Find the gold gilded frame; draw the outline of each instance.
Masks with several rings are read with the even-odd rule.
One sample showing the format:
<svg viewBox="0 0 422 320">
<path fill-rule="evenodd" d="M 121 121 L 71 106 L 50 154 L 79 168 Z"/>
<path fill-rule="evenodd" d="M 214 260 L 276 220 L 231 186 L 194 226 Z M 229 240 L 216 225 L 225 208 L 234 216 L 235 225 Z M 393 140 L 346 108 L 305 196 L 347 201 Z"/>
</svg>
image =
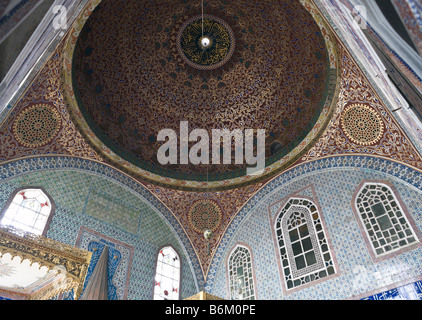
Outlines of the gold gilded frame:
<svg viewBox="0 0 422 320">
<path fill-rule="evenodd" d="M 41 267 L 45 266 L 50 270 L 56 269 L 65 271 L 66 279 L 66 285 L 60 287 L 52 285 L 44 287 L 31 294 L 20 293 L 6 290 L 5 293 L 9 293 L 16 296 L 25 296 L 24 299 L 35 300 L 42 300 L 50 298 L 65 291 L 74 290 L 75 294 L 74 298 L 78 299 L 82 292 L 90 261 L 93 253 L 41 236 L 32 234 L 8 226 L 6 227 L 0 227 L 0 256 L 9 253 L 14 257 L 18 256 L 24 260 L 28 259 L 32 263 L 38 263 Z"/>
</svg>

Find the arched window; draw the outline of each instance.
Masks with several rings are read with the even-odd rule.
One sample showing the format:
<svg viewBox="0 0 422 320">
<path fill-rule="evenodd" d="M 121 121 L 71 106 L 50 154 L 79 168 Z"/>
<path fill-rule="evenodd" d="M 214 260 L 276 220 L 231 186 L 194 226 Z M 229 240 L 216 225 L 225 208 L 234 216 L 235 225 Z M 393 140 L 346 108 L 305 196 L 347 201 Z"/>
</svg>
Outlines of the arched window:
<svg viewBox="0 0 422 320">
<path fill-rule="evenodd" d="M 30 188 L 26 189 L 22 189 L 17 191 L 12 195 L 2 213 L 0 224 L 10 226 L 39 235 L 45 235 L 46 227 L 51 218 L 52 208 L 53 207 L 52 202 L 45 192 L 41 189 L 37 188 Z"/>
<path fill-rule="evenodd" d="M 393 191 L 388 185 L 381 183 L 363 183 L 355 197 L 355 210 L 371 249 L 375 258 L 380 258 L 399 250 L 419 242 L 415 233 L 408 219 L 410 219 L 404 211 L 397 197 Z"/>
<path fill-rule="evenodd" d="M 161 249 L 158 255 L 157 260 L 155 279 L 154 290 L 154 300 L 179 300 L 180 282 L 180 259 L 178 254 L 172 247 L 168 246 Z"/>
<path fill-rule="evenodd" d="M 275 232 L 284 280 L 286 292 L 296 288 L 335 274 L 335 264 L 331 254 L 321 217 L 315 204 L 310 200 L 298 198 L 291 198 L 284 206 L 278 215 L 275 222 Z"/>
<path fill-rule="evenodd" d="M 232 251 L 229 256 L 228 261 L 228 274 L 229 280 L 230 300 L 255 300 L 255 290 L 253 273 L 251 252 L 248 248 L 242 245 L 237 245 Z"/>
</svg>

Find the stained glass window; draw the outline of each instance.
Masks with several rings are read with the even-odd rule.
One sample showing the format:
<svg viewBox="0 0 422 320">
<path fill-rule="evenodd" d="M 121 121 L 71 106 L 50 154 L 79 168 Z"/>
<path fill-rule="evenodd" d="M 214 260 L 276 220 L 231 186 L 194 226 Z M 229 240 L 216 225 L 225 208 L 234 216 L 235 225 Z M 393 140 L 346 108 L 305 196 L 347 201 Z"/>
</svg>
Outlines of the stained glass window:
<svg viewBox="0 0 422 320">
<path fill-rule="evenodd" d="M 330 250 L 320 214 L 315 204 L 311 200 L 296 198 L 291 198 L 284 206 L 277 218 L 275 224 L 275 230 L 285 287 L 287 291 L 326 277 L 336 273 L 335 265 Z"/>
<path fill-rule="evenodd" d="M 175 250 L 171 247 L 165 247 L 160 250 L 157 258 L 157 262 L 155 278 L 154 291 L 154 300 L 179 300 L 180 282 L 180 259 L 178 255 Z"/>
<path fill-rule="evenodd" d="M 409 223 L 397 198 L 390 187 L 381 183 L 365 183 L 360 190 L 355 199 L 355 204 L 357 212 L 363 227 L 368 238 L 374 253 L 377 258 L 396 251 L 404 247 L 410 246 L 418 241 L 414 231 Z"/>
<path fill-rule="evenodd" d="M 230 300 L 255 300 L 255 291 L 253 277 L 252 261 L 251 254 L 248 248 L 238 244 L 229 256 L 228 269 L 230 288 Z"/>
<path fill-rule="evenodd" d="M 14 196 L 7 209 L 3 212 L 0 224 L 10 226 L 29 232 L 40 235 L 42 235 L 52 210 L 52 205 L 48 196 L 40 189 L 24 189 L 18 191 Z"/>
</svg>

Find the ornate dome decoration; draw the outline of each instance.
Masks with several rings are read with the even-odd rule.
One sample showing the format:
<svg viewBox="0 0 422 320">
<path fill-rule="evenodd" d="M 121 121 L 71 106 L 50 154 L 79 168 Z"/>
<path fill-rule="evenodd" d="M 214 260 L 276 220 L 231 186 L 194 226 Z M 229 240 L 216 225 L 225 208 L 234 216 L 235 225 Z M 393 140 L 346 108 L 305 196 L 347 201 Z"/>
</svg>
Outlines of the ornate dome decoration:
<svg viewBox="0 0 422 320">
<path fill-rule="evenodd" d="M 354 143 L 362 145 L 372 145 L 380 140 L 384 132 L 384 125 L 379 114 L 373 109 L 367 105 L 359 104 L 354 104 L 346 107 L 341 118 L 341 125 L 347 137 Z"/>
<path fill-rule="evenodd" d="M 190 226 L 198 233 L 202 233 L 206 230 L 211 230 L 213 233 L 220 226 L 222 218 L 222 213 L 220 208 L 218 204 L 211 200 L 200 200 L 193 203 L 189 210 L 188 217 Z"/>
<path fill-rule="evenodd" d="M 197 16 L 190 19 L 182 26 L 178 34 L 177 43 L 177 47 L 181 56 L 187 64 L 195 68 L 206 70 L 214 69 L 220 67 L 228 61 L 233 54 L 235 46 L 235 39 L 234 34 L 229 25 L 219 18 L 209 15 L 204 15 L 203 23 L 204 29 L 202 33 L 202 16 Z M 203 42 L 204 39 L 209 41 Z"/>
<path fill-rule="evenodd" d="M 23 110 L 17 117 L 13 124 L 13 132 L 16 137 L 16 140 L 22 145 L 26 147 L 35 148 L 49 143 L 59 131 L 61 124 L 61 118 L 56 108 L 46 104 L 36 104 L 38 105 L 33 105 Z"/>
<path fill-rule="evenodd" d="M 215 0 L 205 2 L 204 35 L 211 41 L 205 47 L 202 43 L 201 9 L 196 2 L 167 0 L 159 3 L 129 0 L 124 1 L 98 0 L 98 6 L 91 4 L 76 22 L 66 45 L 63 78 L 66 101 L 74 123 L 96 151 L 112 164 L 140 179 L 162 186 L 184 190 L 219 190 L 235 188 L 267 179 L 291 165 L 314 144 L 327 125 L 334 107 L 338 72 L 334 38 L 324 21 L 310 3 L 305 6 L 298 0 L 284 2 L 262 1 L 251 6 L 247 0 L 231 2 Z M 247 174 L 247 163 L 239 164 L 234 161 L 234 143 L 232 147 L 232 162 L 228 164 L 161 164 L 157 159 L 157 152 L 164 143 L 157 139 L 159 132 L 167 128 L 179 134 L 182 120 L 189 123 L 189 130 L 203 129 L 210 134 L 209 146 L 212 145 L 211 133 L 214 129 L 234 131 L 265 129 L 265 169 L 262 175 Z M 196 143 L 190 141 L 189 148 Z"/>
</svg>

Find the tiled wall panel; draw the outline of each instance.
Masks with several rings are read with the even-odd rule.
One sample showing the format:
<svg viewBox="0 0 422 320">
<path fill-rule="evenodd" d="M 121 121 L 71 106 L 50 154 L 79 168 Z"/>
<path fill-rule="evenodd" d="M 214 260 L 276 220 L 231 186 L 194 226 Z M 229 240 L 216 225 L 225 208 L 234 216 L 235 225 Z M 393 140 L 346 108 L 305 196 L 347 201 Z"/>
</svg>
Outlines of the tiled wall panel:
<svg viewBox="0 0 422 320">
<path fill-rule="evenodd" d="M 306 173 L 285 183 L 281 177 L 272 183 L 272 190 L 249 208 L 244 209 L 246 217 L 242 220 L 222 253 L 224 258 L 233 245 L 237 242 L 245 243 L 251 247 L 255 264 L 255 274 L 257 282 L 258 299 L 359 299 L 416 281 L 422 277 L 422 248 L 420 247 L 376 263 L 372 259 L 351 206 L 354 191 L 363 180 L 389 181 L 394 186 L 415 222 L 417 234 L 420 238 L 422 227 L 422 191 L 392 175 L 361 168 L 335 168 Z M 331 241 L 334 256 L 338 264 L 338 276 L 287 294 L 283 294 L 283 283 L 277 263 L 277 254 L 271 231 L 270 214 L 275 215 L 278 209 L 277 202 L 293 194 L 309 196 L 313 193 L 321 208 L 328 235 Z M 221 297 L 227 297 L 226 270 L 225 262 L 223 257 L 219 265 L 210 274 L 213 284 L 211 293 Z M 276 204 L 269 210 L 271 204 Z"/>
<path fill-rule="evenodd" d="M 156 255 L 160 247 L 170 244 L 178 250 L 179 254 L 183 253 L 180 243 L 171 230 L 163 220 L 151 207 L 130 191 L 119 185 L 102 177 L 76 171 L 54 170 L 29 173 L 13 178 L 8 179 L 0 183 L 0 209 L 4 206 L 9 196 L 15 188 L 28 186 L 35 187 L 43 187 L 53 199 L 55 206 L 55 212 L 47 234 L 52 239 L 71 245 L 77 244 L 82 227 L 89 229 L 91 233 L 99 234 L 97 240 L 106 239 L 112 243 L 122 243 L 133 249 L 133 255 L 128 274 L 129 283 L 116 280 L 119 278 L 126 278 L 126 274 L 122 276 L 118 274 L 122 269 L 117 269 L 114 281 L 118 283 L 118 294 L 112 297 L 142 300 L 149 300 L 152 296 L 154 272 Z M 185 256 L 182 255 L 182 286 L 181 297 L 188 297 L 197 293 L 193 274 Z"/>
</svg>

